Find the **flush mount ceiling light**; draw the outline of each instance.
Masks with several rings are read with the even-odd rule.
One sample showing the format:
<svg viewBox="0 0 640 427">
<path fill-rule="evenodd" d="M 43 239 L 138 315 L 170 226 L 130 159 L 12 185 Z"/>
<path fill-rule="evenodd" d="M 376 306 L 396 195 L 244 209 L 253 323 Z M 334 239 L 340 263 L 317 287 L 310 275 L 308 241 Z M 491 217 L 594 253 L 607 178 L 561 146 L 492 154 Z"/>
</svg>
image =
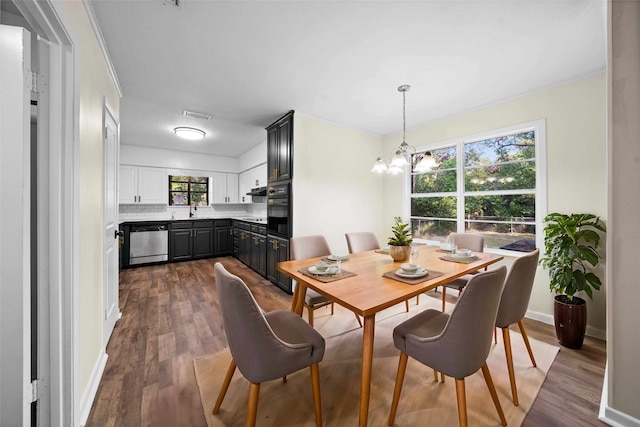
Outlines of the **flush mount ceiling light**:
<svg viewBox="0 0 640 427">
<path fill-rule="evenodd" d="M 402 85 L 398 87 L 398 91 L 402 93 L 403 97 L 403 134 L 402 143 L 394 150 L 394 154 L 391 161 L 388 165 L 386 159 L 378 157 L 371 171 L 377 173 L 388 173 L 394 175 L 401 173 L 404 167 L 410 164 L 411 156 L 416 153 L 416 148 L 406 143 L 406 92 L 410 90 L 411 85 Z M 436 163 L 430 151 L 426 151 L 422 156 L 414 168 L 414 172 L 425 172 L 434 167 Z"/>
<path fill-rule="evenodd" d="M 205 138 L 206 133 L 200 129 L 188 127 L 175 127 L 174 131 L 176 135 L 182 138 L 192 140 L 197 140 Z"/>
</svg>

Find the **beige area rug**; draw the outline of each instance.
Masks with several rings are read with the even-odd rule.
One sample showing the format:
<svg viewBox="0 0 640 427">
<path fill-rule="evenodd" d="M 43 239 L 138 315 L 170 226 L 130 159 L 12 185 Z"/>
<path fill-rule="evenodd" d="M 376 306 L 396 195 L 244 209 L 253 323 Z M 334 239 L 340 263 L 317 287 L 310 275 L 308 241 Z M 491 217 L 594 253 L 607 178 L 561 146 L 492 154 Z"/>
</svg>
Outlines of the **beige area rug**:
<svg viewBox="0 0 640 427">
<path fill-rule="evenodd" d="M 325 426 L 357 426 L 359 407 L 362 331 L 351 312 L 336 305 L 335 314 L 331 316 L 328 308 L 316 311 L 315 326 L 326 339 L 326 352 L 320 368 L 323 421 Z M 538 367 L 533 368 L 520 335 L 512 332 L 511 337 L 520 404 L 517 408 L 512 403 L 503 345 L 498 332 L 498 345 L 493 345 L 487 361 L 509 426 L 519 426 L 533 403 L 559 348 L 531 339 L 531 343 Z M 454 380 L 448 377 L 444 383 L 435 382 L 431 370 L 410 357 L 395 422 L 396 426 L 458 426 L 458 421 Z M 403 303 L 377 314 L 368 426 L 386 426 L 390 408 L 400 352 L 393 346 L 392 332 L 395 325 L 427 308 L 440 309 L 441 301 L 422 294 L 419 307 L 411 299 L 410 312 L 406 314 Z M 230 361 L 230 352 L 224 350 L 216 354 L 194 359 L 194 368 L 208 427 L 245 425 L 249 384 L 237 369 L 219 413 L 215 416 L 211 412 L 216 400 Z M 257 421 L 257 426 L 315 426 L 309 369 L 304 369 L 287 377 L 287 383 L 277 380 L 261 384 Z M 466 390 L 469 426 L 500 426 L 500 421 L 480 371 L 466 379 Z"/>
</svg>

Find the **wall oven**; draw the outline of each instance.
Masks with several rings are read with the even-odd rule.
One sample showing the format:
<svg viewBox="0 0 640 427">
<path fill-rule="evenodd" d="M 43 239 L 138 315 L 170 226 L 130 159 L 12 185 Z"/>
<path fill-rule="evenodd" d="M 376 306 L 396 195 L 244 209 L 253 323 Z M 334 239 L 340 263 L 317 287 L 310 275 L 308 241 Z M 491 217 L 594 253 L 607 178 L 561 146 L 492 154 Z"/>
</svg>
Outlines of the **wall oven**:
<svg viewBox="0 0 640 427">
<path fill-rule="evenodd" d="M 267 191 L 267 228 L 268 234 L 289 238 L 291 234 L 290 209 L 290 191 L 289 183 L 282 184 L 270 185 Z"/>
</svg>

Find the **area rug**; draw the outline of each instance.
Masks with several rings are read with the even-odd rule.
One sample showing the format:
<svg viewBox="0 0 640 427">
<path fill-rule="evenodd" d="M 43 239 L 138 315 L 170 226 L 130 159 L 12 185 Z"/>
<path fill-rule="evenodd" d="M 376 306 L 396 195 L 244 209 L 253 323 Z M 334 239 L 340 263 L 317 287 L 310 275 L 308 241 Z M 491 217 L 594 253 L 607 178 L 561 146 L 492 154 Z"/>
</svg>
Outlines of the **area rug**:
<svg viewBox="0 0 640 427">
<path fill-rule="evenodd" d="M 326 352 L 320 367 L 323 425 L 328 426 L 342 426 L 357 425 L 359 408 L 362 330 L 351 312 L 336 305 L 334 315 L 327 309 L 316 310 L 315 327 L 326 338 Z M 509 426 L 520 426 L 533 403 L 558 352 L 558 348 L 529 338 L 538 367 L 532 366 L 521 336 L 512 331 L 511 338 L 520 405 L 516 407 L 512 404 L 509 380 L 501 337 L 498 332 L 498 343 L 493 345 L 487 361 Z M 395 422 L 396 426 L 458 426 L 458 420 L 454 379 L 447 377 L 444 383 L 436 382 L 431 369 L 410 358 L 408 364 Z M 427 308 L 439 309 L 442 301 L 423 295 L 418 306 L 412 298 L 408 314 L 403 303 L 379 313 L 376 317 L 374 354 L 368 426 L 386 426 L 390 408 L 400 352 L 393 346 L 392 332 L 395 325 Z M 212 415 L 212 410 L 231 359 L 230 352 L 226 349 L 216 354 L 194 359 L 194 368 L 206 420 L 209 427 L 228 426 L 244 426 L 246 417 L 249 383 L 237 369 L 218 415 Z M 304 369 L 287 377 L 287 383 L 277 380 L 261 384 L 257 420 L 257 426 L 315 426 L 309 370 Z M 471 426 L 499 426 L 500 422 L 481 372 L 466 378 L 468 421 Z"/>
</svg>

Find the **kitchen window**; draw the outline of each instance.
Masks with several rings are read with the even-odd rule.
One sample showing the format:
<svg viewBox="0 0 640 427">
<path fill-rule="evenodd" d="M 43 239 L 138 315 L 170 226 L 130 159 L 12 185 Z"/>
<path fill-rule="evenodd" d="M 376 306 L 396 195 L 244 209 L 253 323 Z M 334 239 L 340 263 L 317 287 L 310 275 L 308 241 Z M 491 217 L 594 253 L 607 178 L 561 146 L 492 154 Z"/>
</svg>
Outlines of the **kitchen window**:
<svg viewBox="0 0 640 427">
<path fill-rule="evenodd" d="M 470 232 L 484 235 L 486 249 L 527 251 L 541 246 L 542 219 L 546 214 L 545 133 L 544 120 L 466 137 L 443 143 L 429 149 L 436 160 L 437 166 L 425 173 L 411 172 L 409 206 L 415 239 L 436 242 L 442 241 L 452 232 Z M 414 167 L 423 152 L 428 150 L 425 146 L 411 158 Z"/>
<path fill-rule="evenodd" d="M 208 201 L 209 177 L 180 176 L 169 175 L 169 206 L 189 206 L 193 204 L 197 206 L 208 206 Z"/>
</svg>

